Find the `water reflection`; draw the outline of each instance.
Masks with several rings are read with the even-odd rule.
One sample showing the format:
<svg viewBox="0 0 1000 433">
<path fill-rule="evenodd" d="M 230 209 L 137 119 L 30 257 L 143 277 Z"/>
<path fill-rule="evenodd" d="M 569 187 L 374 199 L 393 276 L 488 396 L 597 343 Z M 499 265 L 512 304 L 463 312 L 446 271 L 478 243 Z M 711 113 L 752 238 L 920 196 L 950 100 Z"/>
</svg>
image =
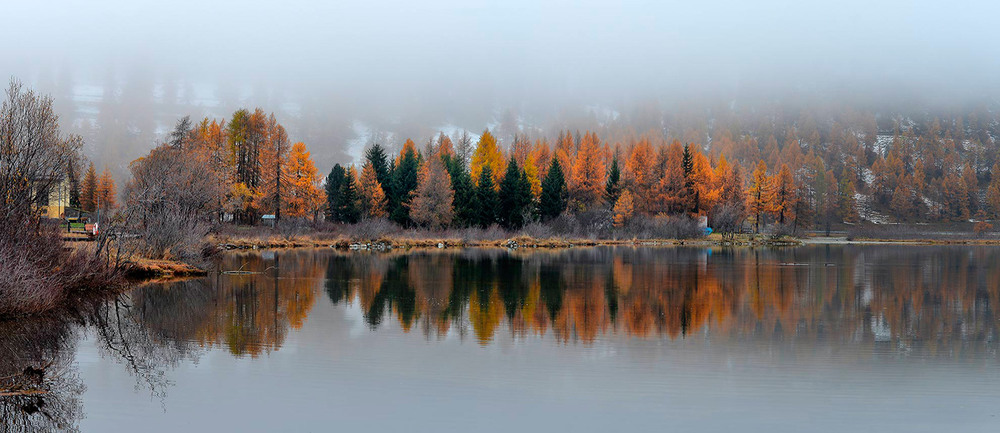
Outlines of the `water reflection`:
<svg viewBox="0 0 1000 433">
<path fill-rule="evenodd" d="M 369 327 L 375 330 L 391 321 L 406 331 L 437 338 L 453 333 L 487 345 L 501 334 L 519 338 L 535 335 L 553 337 L 559 341 L 589 343 L 606 336 L 681 338 L 700 333 L 714 338 L 848 342 L 895 342 L 903 348 L 918 346 L 933 353 L 942 350 L 983 350 L 994 341 L 998 325 L 993 310 L 1000 292 L 999 248 L 817 246 L 774 250 L 670 248 L 599 248 L 522 252 L 499 250 L 459 250 L 376 253 L 341 252 L 329 250 L 234 254 L 226 257 L 220 268 L 241 272 L 137 289 L 130 296 L 138 320 L 165 345 L 193 341 L 204 347 L 224 346 L 234 355 L 255 357 L 280 348 L 289 330 L 301 328 L 321 291 L 335 304 L 357 305 Z"/>
<path fill-rule="evenodd" d="M 25 432 L 76 431 L 76 424 L 83 412 L 80 396 L 85 389 L 73 364 L 73 348 L 76 338 L 72 323 L 67 320 L 44 319 L 28 321 L 0 323 L 0 431 Z"/>
<path fill-rule="evenodd" d="M 470 327 L 477 342 L 488 344 L 503 330 L 516 338 L 531 335 L 550 335 L 563 342 L 577 341 L 588 344 L 606 335 L 680 338 L 698 332 L 717 338 L 828 341 L 847 343 L 895 341 L 903 348 L 919 346 L 933 353 L 942 350 L 980 350 L 991 344 L 998 329 L 993 310 L 1000 292 L 997 248 L 893 247 L 843 247 L 825 246 L 777 250 L 737 250 L 604 248 L 518 253 L 496 250 L 410 253 L 397 256 L 329 253 L 325 289 L 333 303 L 358 303 L 368 324 L 376 329 L 391 315 L 405 331 L 417 327 L 428 336 L 442 337 L 452 329 Z"/>
<path fill-rule="evenodd" d="M 219 263 L 222 271 L 207 278 L 145 285 L 117 298 L 96 302 L 69 318 L 0 323 L 0 425 L 7 431 L 72 431 L 83 415 L 82 395 L 85 389 L 73 360 L 81 335 L 91 340 L 102 358 L 113 361 L 133 377 L 137 387 L 162 400 L 171 386 L 170 371 L 186 361 L 196 361 L 211 350 L 252 361 L 281 349 L 289 335 L 305 325 L 314 309 L 354 310 L 374 335 L 388 326 L 432 340 L 452 337 L 482 345 L 541 337 L 561 344 L 597 345 L 604 339 L 702 339 L 711 344 L 757 342 L 793 351 L 818 352 L 818 347 L 869 347 L 900 356 L 936 356 L 962 360 L 992 359 L 996 356 L 997 320 L 994 308 L 1000 300 L 1000 249 L 987 247 L 813 246 L 774 250 L 674 248 L 596 248 L 540 251 L 474 250 L 429 250 L 383 253 L 318 250 L 229 254 Z M 841 352 L 859 356 L 874 351 L 849 350 Z"/>
</svg>

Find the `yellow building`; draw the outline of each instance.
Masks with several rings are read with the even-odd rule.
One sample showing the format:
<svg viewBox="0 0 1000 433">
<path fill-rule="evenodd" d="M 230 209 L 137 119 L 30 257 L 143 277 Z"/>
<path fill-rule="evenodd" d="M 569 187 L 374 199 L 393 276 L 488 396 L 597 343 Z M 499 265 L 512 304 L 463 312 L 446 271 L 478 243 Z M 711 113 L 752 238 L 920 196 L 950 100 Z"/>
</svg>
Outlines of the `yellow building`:
<svg viewBox="0 0 1000 433">
<path fill-rule="evenodd" d="M 64 176 L 58 182 L 54 182 L 49 186 L 48 191 L 39 191 L 37 196 L 39 200 L 38 205 L 39 205 L 42 216 L 50 218 L 64 218 L 66 210 L 70 208 L 70 183 L 68 177 Z"/>
</svg>

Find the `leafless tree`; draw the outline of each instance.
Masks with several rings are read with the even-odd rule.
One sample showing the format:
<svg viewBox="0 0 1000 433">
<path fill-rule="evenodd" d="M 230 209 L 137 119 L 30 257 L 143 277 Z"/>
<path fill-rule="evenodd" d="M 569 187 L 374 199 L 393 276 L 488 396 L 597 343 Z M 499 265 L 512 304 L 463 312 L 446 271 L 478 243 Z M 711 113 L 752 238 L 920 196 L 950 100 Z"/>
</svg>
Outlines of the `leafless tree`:
<svg viewBox="0 0 1000 433">
<path fill-rule="evenodd" d="M 456 133 L 452 140 L 454 143 L 456 156 L 457 156 L 464 166 L 468 167 L 474 149 L 472 139 L 467 130 L 463 130 L 460 134 Z"/>
<path fill-rule="evenodd" d="M 82 140 L 76 136 L 66 137 L 61 134 L 58 123 L 58 117 L 53 111 L 51 98 L 37 95 L 31 90 L 25 90 L 19 81 L 12 79 L 7 91 L 7 97 L 0 107 L 0 220 L 5 221 L 0 227 L 0 235 L 7 240 L 26 231 L 37 231 L 40 218 L 36 212 L 37 204 L 48 197 L 48 191 L 63 180 L 69 165 L 77 156 Z"/>
<path fill-rule="evenodd" d="M 86 252 L 69 253 L 63 246 L 63 242 L 54 225 L 46 223 L 41 216 L 40 204 L 47 204 L 49 190 L 62 181 L 71 162 L 78 157 L 78 150 L 81 146 L 81 138 L 63 136 L 52 108 L 52 100 L 24 89 L 20 82 L 12 80 L 7 91 L 7 97 L 0 107 L 0 271 L 0 316 L 38 313 L 56 306 L 70 290 L 107 285 L 114 276 L 111 270 L 99 264 L 96 257 Z"/>
<path fill-rule="evenodd" d="M 200 162 L 181 150 L 165 145 L 152 150 L 149 155 L 130 164 L 132 178 L 125 187 L 125 204 L 121 216 L 124 220 L 124 232 L 138 237 L 140 241 L 140 253 L 151 258 L 161 258 L 168 257 L 184 259 L 191 259 L 198 252 L 192 250 L 207 232 L 214 213 L 214 206 L 225 193 L 223 186 L 208 176 L 204 176 Z"/>
</svg>

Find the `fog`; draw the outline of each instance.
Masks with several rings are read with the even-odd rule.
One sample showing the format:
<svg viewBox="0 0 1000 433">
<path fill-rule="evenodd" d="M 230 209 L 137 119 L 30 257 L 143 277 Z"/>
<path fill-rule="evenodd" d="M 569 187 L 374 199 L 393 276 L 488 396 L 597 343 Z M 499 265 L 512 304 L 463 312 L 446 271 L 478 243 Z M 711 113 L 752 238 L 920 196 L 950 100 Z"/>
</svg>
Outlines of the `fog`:
<svg viewBox="0 0 1000 433">
<path fill-rule="evenodd" d="M 236 107 L 257 105 L 277 115 L 295 141 L 305 141 L 314 152 L 321 170 L 355 159 L 373 130 L 423 141 L 440 129 L 480 131 L 508 119 L 543 130 L 558 129 L 568 113 L 589 110 L 610 113 L 626 112 L 638 104 L 667 104 L 688 101 L 748 101 L 803 97 L 850 101 L 919 100 L 931 105 L 995 101 L 1000 89 L 1000 6 L 994 2 L 864 1 L 709 1 L 701 2 L 495 1 L 414 2 L 404 1 L 327 2 L 318 0 L 141 2 L 121 0 L 60 1 L 4 1 L 0 38 L 5 42 L 0 71 L 54 96 L 65 129 L 85 136 L 88 155 L 122 173 L 127 162 L 152 147 L 181 115 L 227 117 Z"/>
</svg>

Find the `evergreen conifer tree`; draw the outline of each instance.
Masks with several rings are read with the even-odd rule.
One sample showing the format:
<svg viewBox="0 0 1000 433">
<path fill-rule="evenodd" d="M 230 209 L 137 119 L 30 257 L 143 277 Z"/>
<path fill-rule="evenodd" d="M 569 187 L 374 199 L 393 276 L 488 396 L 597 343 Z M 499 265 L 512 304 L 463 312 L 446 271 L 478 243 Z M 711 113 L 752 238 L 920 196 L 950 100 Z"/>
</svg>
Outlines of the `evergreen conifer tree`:
<svg viewBox="0 0 1000 433">
<path fill-rule="evenodd" d="M 360 220 L 361 212 L 359 200 L 360 198 L 356 173 L 354 167 L 350 167 L 346 172 L 340 185 L 337 214 L 341 221 L 352 224 L 356 223 Z"/>
<path fill-rule="evenodd" d="M 499 198 L 495 189 L 491 170 L 484 168 L 479 177 L 479 181 L 476 187 L 475 193 L 476 199 L 476 223 L 482 227 L 488 227 L 497 221 L 497 216 L 499 205 Z"/>
<path fill-rule="evenodd" d="M 525 205 L 522 193 L 523 189 L 522 185 L 522 181 L 524 177 L 523 172 L 517 165 L 513 155 L 508 162 L 505 175 L 500 185 L 499 197 L 500 201 L 499 218 L 498 218 L 501 225 L 508 229 L 517 229 L 524 225 L 524 216 L 523 216 Z"/>
<path fill-rule="evenodd" d="M 566 207 L 566 184 L 562 169 L 557 158 L 553 158 L 542 185 L 542 193 L 540 198 L 539 209 L 540 217 L 544 220 L 548 220 L 559 216 Z"/>
<path fill-rule="evenodd" d="M 454 216 L 453 223 L 459 226 L 468 226 L 477 224 L 476 216 L 477 212 L 475 192 L 475 187 L 472 182 L 470 174 L 460 158 L 454 157 L 448 157 L 447 167 L 451 180 L 451 185 L 454 192 L 453 209 L 454 207 Z"/>
<path fill-rule="evenodd" d="M 609 206 L 613 206 L 617 201 L 621 193 L 621 175 L 617 151 L 612 160 L 611 166 L 608 174 L 605 189 L 605 201 Z"/>
<path fill-rule="evenodd" d="M 391 189 L 392 193 L 389 202 L 392 208 L 391 215 L 392 220 L 402 225 L 407 226 L 411 225 L 412 221 L 409 214 L 409 202 L 411 198 L 411 193 L 417 188 L 418 180 L 419 163 L 415 149 L 411 145 L 404 149 L 397 167 L 392 172 L 393 187 Z"/>
<path fill-rule="evenodd" d="M 334 222 L 342 222 L 343 220 L 339 213 L 340 207 L 341 187 L 346 177 L 346 170 L 339 164 L 335 164 L 331 171 L 327 177 L 325 186 L 327 198 L 327 220 Z"/>
</svg>

